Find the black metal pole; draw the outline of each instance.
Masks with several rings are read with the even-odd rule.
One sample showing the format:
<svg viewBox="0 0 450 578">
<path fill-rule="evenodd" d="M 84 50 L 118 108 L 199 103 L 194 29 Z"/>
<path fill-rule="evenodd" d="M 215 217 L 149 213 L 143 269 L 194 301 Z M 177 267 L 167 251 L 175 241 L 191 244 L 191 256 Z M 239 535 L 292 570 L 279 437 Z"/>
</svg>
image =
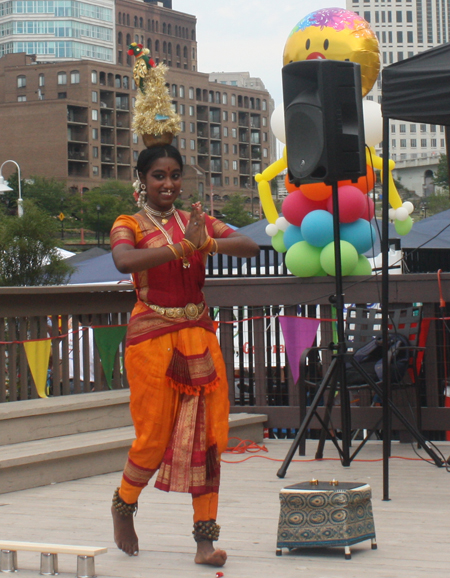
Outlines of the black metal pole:
<svg viewBox="0 0 450 578">
<path fill-rule="evenodd" d="M 383 501 L 389 501 L 389 461 L 391 450 L 391 416 L 390 399 L 391 395 L 390 388 L 390 373 L 388 363 L 388 347 L 389 301 L 389 279 L 388 275 L 389 243 L 389 123 L 390 119 L 386 117 L 383 120 L 383 175 L 382 198 L 382 236 L 381 241 L 382 263 L 382 301 L 381 305 L 382 315 L 382 338 L 384 346 L 383 351 L 383 469 Z"/>
<path fill-rule="evenodd" d="M 337 328 L 338 343 L 337 344 L 337 351 L 338 357 L 341 361 L 338 365 L 338 380 L 340 385 L 341 407 L 342 449 L 342 466 L 350 466 L 350 460 L 349 451 L 351 439 L 350 410 L 349 396 L 346 384 L 345 365 L 341 359 L 346 350 L 344 326 L 344 303 L 340 238 L 338 184 L 336 180 L 332 185 L 333 217 L 334 241 L 335 267 L 336 306 Z"/>
</svg>

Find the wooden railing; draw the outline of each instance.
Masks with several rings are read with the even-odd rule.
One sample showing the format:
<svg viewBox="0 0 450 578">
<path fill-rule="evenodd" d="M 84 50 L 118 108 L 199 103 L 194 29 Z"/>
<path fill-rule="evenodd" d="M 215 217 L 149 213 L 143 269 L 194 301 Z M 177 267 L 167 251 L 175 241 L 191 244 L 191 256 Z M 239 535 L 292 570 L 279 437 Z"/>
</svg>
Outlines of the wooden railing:
<svg viewBox="0 0 450 578">
<path fill-rule="evenodd" d="M 219 324 L 219 336 L 227 368 L 232 411 L 243 411 L 267 414 L 269 428 L 296 428 L 299 424 L 299 397 L 284 353 L 277 314 L 321 317 L 320 334 L 322 344 L 328 344 L 333 339 L 332 308 L 329 298 L 335 291 L 334 279 L 329 277 L 304 279 L 288 276 L 253 278 L 224 277 L 207 279 L 205 287 L 206 300 Z M 37 398 L 37 393 L 22 342 L 52 336 L 51 370 L 49 374 L 49 391 L 54 397 L 82 391 L 79 363 L 75 362 L 73 380 L 69 375 L 68 330 L 71 322 L 75 333 L 81 326 L 125 325 L 135 302 L 135 294 L 130 284 L 0 288 L 0 402 Z M 423 316 L 431 320 L 422 372 L 423 394 L 423 430 L 443 432 L 450 429 L 450 408 L 444 408 L 444 381 L 447 377 L 446 352 L 443 346 L 443 323 L 438 319 L 440 298 L 437 279 L 434 274 L 396 275 L 390 277 L 390 304 L 423 303 Z M 380 277 L 373 276 L 368 278 L 344 277 L 344 302 L 355 304 L 376 303 L 380 301 L 381 286 Z M 381 407 L 352 407 L 352 427 L 364 429 L 379 418 Z M 98 353 L 94 347 L 94 383 L 85 386 L 84 391 L 107 389 Z M 128 387 L 121 361 L 123 343 L 116 356 L 112 388 Z M 85 329 L 81 343 L 84 374 L 89 375 L 90 333 Z M 450 274 L 442 274 L 443 299 L 450 301 Z M 75 360 L 79 356 L 74 345 Z M 338 415 L 334 423 L 339 428 Z M 311 427 L 318 427 L 314 420 Z"/>
</svg>

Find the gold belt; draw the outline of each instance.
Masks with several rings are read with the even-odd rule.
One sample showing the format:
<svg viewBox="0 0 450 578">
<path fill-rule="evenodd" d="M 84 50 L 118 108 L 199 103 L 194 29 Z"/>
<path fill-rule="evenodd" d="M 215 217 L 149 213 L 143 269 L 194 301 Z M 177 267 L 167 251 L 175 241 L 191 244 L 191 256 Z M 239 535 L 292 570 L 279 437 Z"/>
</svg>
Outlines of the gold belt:
<svg viewBox="0 0 450 578">
<path fill-rule="evenodd" d="M 205 308 L 205 303 L 203 302 L 197 305 L 193 303 L 189 303 L 183 307 L 161 307 L 157 305 L 151 304 L 144 302 L 148 307 L 157 313 L 166 317 L 170 319 L 178 319 L 185 318 L 189 320 L 195 320 L 199 318 L 203 312 Z"/>
</svg>

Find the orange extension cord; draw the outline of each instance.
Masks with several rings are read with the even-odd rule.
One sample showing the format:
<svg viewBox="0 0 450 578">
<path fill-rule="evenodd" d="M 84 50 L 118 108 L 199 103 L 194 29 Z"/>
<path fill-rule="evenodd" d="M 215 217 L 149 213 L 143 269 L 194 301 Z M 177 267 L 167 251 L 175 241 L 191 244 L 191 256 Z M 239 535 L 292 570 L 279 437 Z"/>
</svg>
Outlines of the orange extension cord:
<svg viewBox="0 0 450 578">
<path fill-rule="evenodd" d="M 268 452 L 269 451 L 265 445 L 259 445 L 251 440 L 243 440 L 237 437 L 230 437 L 229 440 L 238 440 L 238 444 L 233 447 L 228 447 L 224 453 L 229 454 L 235 454 L 239 455 L 247 453 L 257 454 L 260 452 Z M 222 458 L 221 460 L 223 463 L 234 464 L 242 463 L 253 458 L 260 458 L 276 462 L 283 462 L 284 459 L 273 458 L 263 455 L 252 455 L 239 460 L 235 460 L 229 461 Z M 304 463 L 307 462 L 334 461 L 340 461 L 340 458 L 327 458 L 317 459 L 293 459 L 292 462 Z M 419 457 L 413 458 L 398 456 L 390 456 L 390 459 L 398 459 L 408 461 L 425 461 L 431 463 L 435 463 L 431 460 Z M 379 462 L 383 461 L 383 458 L 379 458 L 375 459 L 354 459 L 353 461 L 366 463 L 375 462 Z"/>
</svg>

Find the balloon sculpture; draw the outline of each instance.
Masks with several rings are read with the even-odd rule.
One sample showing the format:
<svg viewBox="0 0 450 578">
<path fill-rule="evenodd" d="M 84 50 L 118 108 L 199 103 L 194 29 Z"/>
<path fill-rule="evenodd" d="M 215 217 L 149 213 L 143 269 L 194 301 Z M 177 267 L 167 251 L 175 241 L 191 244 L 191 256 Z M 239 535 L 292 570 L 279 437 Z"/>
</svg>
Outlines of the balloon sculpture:
<svg viewBox="0 0 450 578">
<path fill-rule="evenodd" d="M 287 196 L 282 205 L 283 217 L 279 217 L 271 193 L 269 181 L 287 168 L 287 156 L 285 147 L 283 157 L 255 176 L 264 213 L 269 223 L 265 231 L 272 239 L 272 246 L 279 252 L 286 252 L 286 265 L 289 271 L 300 278 L 321 275 L 335 275 L 332 188 L 324 183 L 305 184 L 297 188 L 286 179 Z M 317 10 L 302 19 L 292 31 L 285 45 L 283 63 L 313 59 L 349 60 L 361 64 L 362 97 L 371 90 L 379 71 L 379 50 L 377 38 L 365 20 L 353 12 L 338 8 Z M 375 182 L 374 168 L 382 171 L 382 159 L 376 155 L 374 146 L 382 140 L 381 106 L 373 101 L 363 101 L 365 136 L 367 147 L 367 174 L 354 183 L 347 181 L 338 181 L 338 196 L 340 231 L 341 267 L 343 275 L 370 275 L 372 269 L 369 261 L 363 254 L 372 247 L 376 237 L 374 228 L 370 222 L 374 215 L 374 203 L 367 193 L 372 190 Z M 414 208 L 410 202 L 403 203 L 395 186 L 392 174 L 395 163 L 389 160 L 389 201 L 391 205 L 390 216 L 395 222 L 395 228 L 401 236 L 411 231 L 412 221 L 410 214 Z M 285 142 L 284 110 L 282 105 L 276 108 L 271 118 L 272 131 L 280 142 Z"/>
</svg>

